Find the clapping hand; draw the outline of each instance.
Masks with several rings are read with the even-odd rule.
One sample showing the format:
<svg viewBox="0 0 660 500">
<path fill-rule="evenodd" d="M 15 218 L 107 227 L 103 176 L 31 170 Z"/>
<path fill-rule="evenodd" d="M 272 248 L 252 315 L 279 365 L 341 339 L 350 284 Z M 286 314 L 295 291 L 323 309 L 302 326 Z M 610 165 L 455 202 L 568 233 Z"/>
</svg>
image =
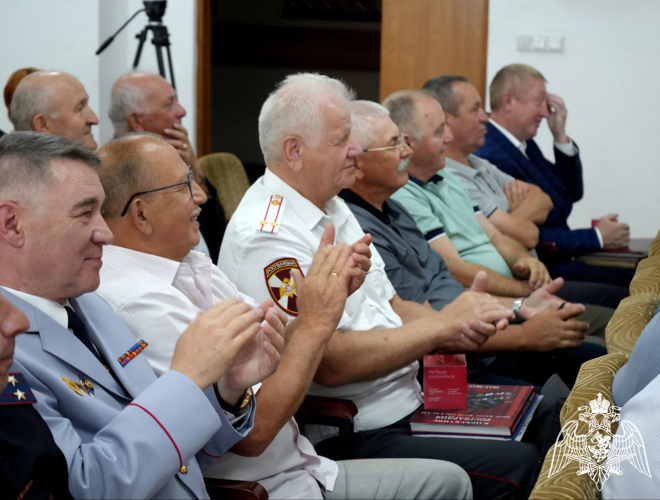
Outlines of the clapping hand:
<svg viewBox="0 0 660 500">
<path fill-rule="evenodd" d="M 274 373 L 279 363 L 284 347 L 284 330 L 289 317 L 282 311 L 275 308 L 270 300 L 266 300 L 259 306 L 259 310 L 265 311 L 265 321 L 258 332 L 238 353 L 230 366 L 218 382 L 218 388 L 221 395 L 237 393 L 239 397 L 246 389 L 264 380 Z"/>
</svg>

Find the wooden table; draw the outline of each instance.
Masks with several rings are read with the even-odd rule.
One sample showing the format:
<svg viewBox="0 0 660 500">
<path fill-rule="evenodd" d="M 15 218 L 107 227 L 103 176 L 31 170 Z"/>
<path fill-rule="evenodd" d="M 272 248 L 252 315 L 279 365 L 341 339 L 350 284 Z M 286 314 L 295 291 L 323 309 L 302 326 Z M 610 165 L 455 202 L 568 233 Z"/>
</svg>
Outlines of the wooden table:
<svg viewBox="0 0 660 500">
<path fill-rule="evenodd" d="M 606 250 L 586 254 L 576 259 L 592 265 L 631 268 L 635 268 L 639 262 L 648 256 L 648 250 L 654 238 L 631 238 L 628 249 Z"/>
</svg>

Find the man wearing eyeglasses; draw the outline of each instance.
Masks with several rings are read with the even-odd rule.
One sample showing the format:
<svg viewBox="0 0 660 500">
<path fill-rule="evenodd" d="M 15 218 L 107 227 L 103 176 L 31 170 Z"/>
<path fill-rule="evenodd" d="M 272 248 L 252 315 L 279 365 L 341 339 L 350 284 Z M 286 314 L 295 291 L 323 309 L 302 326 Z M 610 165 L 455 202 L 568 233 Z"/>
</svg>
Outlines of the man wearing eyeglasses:
<svg viewBox="0 0 660 500">
<path fill-rule="evenodd" d="M 341 318 L 352 277 L 360 284 L 369 265 L 367 256 L 352 252 L 346 244 L 333 245 L 334 229 L 330 226 L 325 231 L 318 251 L 304 279 L 296 275 L 297 304 L 301 315 L 287 326 L 288 342 L 277 371 L 261 384 L 256 384 L 269 375 L 272 363 L 267 351 L 254 363 L 248 363 L 242 376 L 231 368 L 221 383 L 241 390 L 252 385 L 259 408 L 252 433 L 205 472 L 206 476 L 239 480 L 257 481 L 268 491 L 270 498 L 407 498 L 462 498 L 470 494 L 469 481 L 458 467 L 429 460 L 367 460 L 334 462 L 317 454 L 308 440 L 301 435 L 293 416 L 307 391 L 327 344 Z M 169 367 L 178 337 L 198 315 L 220 300 L 232 299 L 257 308 L 257 303 L 239 290 L 207 257 L 191 249 L 196 242 L 197 223 L 187 219 L 204 199 L 196 182 L 189 193 L 187 182 L 177 182 L 185 171 L 185 166 L 171 146 L 154 137 L 132 136 L 112 141 L 101 149 L 102 166 L 100 176 L 108 196 L 102 212 L 116 235 L 114 245 L 106 248 L 100 293 L 130 327 L 137 339 L 144 339 L 150 344 L 146 356 L 158 375 Z M 266 300 L 258 307 L 266 311 L 266 321 L 286 321 L 286 314 L 271 308 L 272 300 Z M 271 324 L 265 324 L 250 350 L 260 351 L 261 341 L 273 335 Z M 241 409 L 226 405 L 228 411 L 237 412 Z"/>
</svg>

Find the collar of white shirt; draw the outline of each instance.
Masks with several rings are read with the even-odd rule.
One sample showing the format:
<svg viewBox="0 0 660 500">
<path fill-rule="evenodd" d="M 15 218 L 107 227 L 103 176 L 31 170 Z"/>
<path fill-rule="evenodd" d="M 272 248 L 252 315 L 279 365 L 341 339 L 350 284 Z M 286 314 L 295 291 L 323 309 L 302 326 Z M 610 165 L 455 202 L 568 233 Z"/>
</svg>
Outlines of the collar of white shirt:
<svg viewBox="0 0 660 500">
<path fill-rule="evenodd" d="M 68 299 L 64 305 L 63 305 L 45 298 L 33 295 L 3 286 L 0 287 L 24 301 L 52 319 L 65 328 L 68 328 L 68 316 L 64 306 L 69 304 Z"/>
<path fill-rule="evenodd" d="M 526 143 L 520 141 L 516 137 L 503 127 L 491 118 L 490 117 L 489 122 L 499 130 L 517 149 L 519 149 L 524 156 L 527 157 L 526 150 Z"/>
<path fill-rule="evenodd" d="M 291 205 L 289 209 L 295 207 L 296 214 L 310 230 L 317 226 L 322 221 L 324 217 L 330 217 L 337 230 L 347 221 L 351 214 L 350 209 L 336 196 L 332 198 L 325 203 L 325 212 L 320 209 L 269 169 L 267 167 L 263 179 L 263 185 L 273 192 L 291 200 Z"/>
<path fill-rule="evenodd" d="M 112 258 L 119 259 L 124 262 L 146 270 L 155 280 L 164 282 L 168 285 L 172 285 L 182 263 L 188 264 L 192 267 L 200 265 L 205 265 L 211 262 L 210 258 L 202 253 L 193 250 L 180 262 L 170 259 L 114 245 L 104 246 L 104 254 Z"/>
</svg>

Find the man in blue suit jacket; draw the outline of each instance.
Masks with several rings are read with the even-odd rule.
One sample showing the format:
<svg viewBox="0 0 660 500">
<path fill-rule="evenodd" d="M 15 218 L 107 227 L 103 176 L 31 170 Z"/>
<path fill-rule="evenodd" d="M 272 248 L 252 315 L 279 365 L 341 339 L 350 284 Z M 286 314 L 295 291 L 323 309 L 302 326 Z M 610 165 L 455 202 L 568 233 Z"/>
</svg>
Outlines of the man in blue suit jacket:
<svg viewBox="0 0 660 500">
<path fill-rule="evenodd" d="M 571 262 L 571 258 L 604 248 L 626 247 L 629 242 L 629 226 L 617 221 L 617 216 L 613 214 L 603 217 L 595 228 L 571 230 L 567 223 L 573 204 L 581 199 L 584 193 L 582 167 L 577 146 L 568 136 L 565 131 L 567 111 L 563 101 L 559 96 L 547 93 L 544 76 L 532 67 L 520 64 L 512 64 L 501 69 L 494 78 L 490 86 L 491 117 L 488 124 L 485 144 L 474 153 L 491 162 L 501 170 L 521 180 L 537 185 L 552 198 L 554 206 L 544 224 L 540 226 L 540 240 L 556 243 L 557 255 L 552 255 L 549 267 L 552 273 L 569 279 L 607 283 L 627 287 L 633 274 L 631 270 L 588 266 L 581 262 Z M 546 117 L 554 139 L 555 165 L 546 159 L 533 139 L 541 122 Z"/>
<path fill-rule="evenodd" d="M 0 292 L 27 315 L 30 325 L 28 332 L 17 339 L 13 370 L 22 372 L 37 400 L 36 408 L 45 420 L 68 464 L 70 493 L 77 498 L 208 498 L 201 471 L 246 435 L 253 425 L 254 403 L 249 394 L 228 381 L 217 384 L 241 348 L 258 332 L 265 312 L 234 301 L 225 301 L 197 319 L 179 340 L 170 370 L 157 379 L 141 351 L 150 347 L 144 342 L 136 344 L 134 336 L 103 299 L 92 293 L 98 287 L 103 245 L 111 243 L 113 236 L 100 214 L 104 193 L 95 169 L 100 163 L 95 154 L 69 139 L 39 133 L 17 132 L 0 139 L 0 262 L 12 264 L 0 267 Z M 235 414 L 227 414 L 222 405 L 238 408 Z M 284 325 L 269 322 L 280 335 Z M 247 374 L 239 373 L 235 379 L 245 383 Z"/>
</svg>

